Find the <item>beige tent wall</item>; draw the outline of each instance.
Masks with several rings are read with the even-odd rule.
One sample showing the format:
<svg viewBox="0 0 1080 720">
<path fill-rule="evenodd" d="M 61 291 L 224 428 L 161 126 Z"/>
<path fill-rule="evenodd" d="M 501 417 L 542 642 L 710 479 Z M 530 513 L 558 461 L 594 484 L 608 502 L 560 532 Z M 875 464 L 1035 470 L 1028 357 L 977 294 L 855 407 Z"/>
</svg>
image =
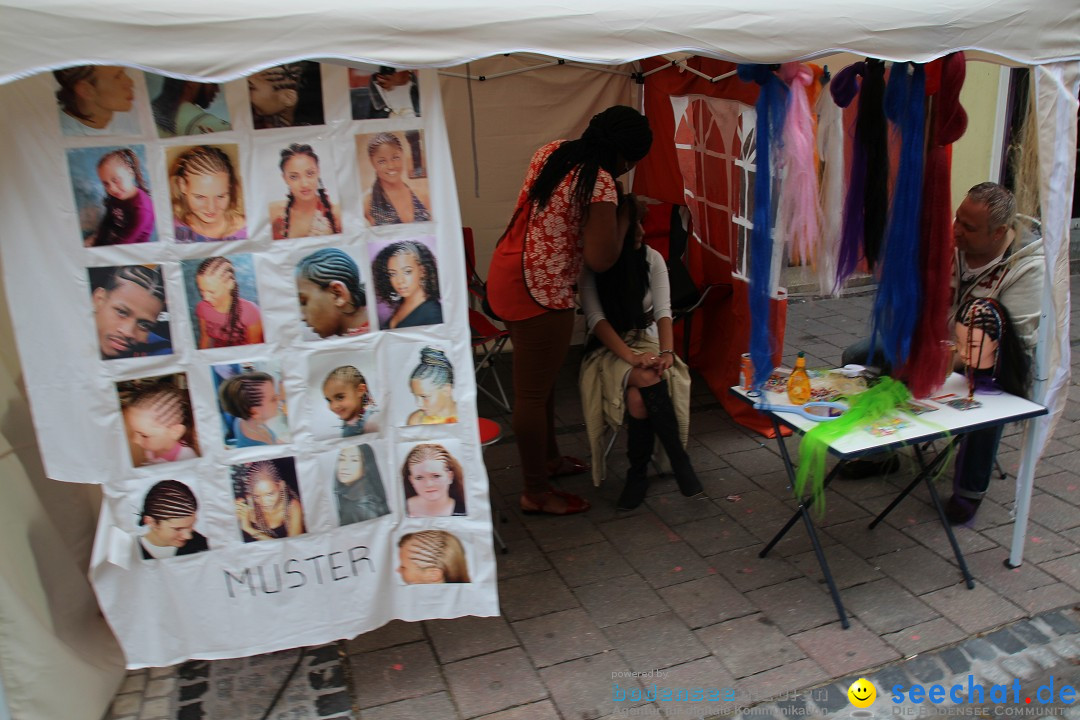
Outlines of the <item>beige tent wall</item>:
<svg viewBox="0 0 1080 720">
<path fill-rule="evenodd" d="M 617 73 L 605 72 L 606 65 L 586 69 L 568 63 L 472 83 L 452 75 L 490 76 L 553 61 L 549 58 L 517 54 L 483 59 L 469 64 L 446 69 L 441 76 L 441 88 L 454 164 L 463 225 L 473 228 L 477 250 L 477 268 L 485 276 L 493 248 L 509 220 L 532 153 L 550 140 L 578 137 L 594 114 L 616 103 L 639 107 L 638 87 L 629 76 L 634 67 L 626 65 L 611 69 Z M 470 92 L 475 131 L 470 124 Z"/>
<path fill-rule="evenodd" d="M 1003 132 L 1005 100 L 1008 92 L 1007 79 L 1007 69 L 1000 65 L 987 62 L 969 60 L 966 64 L 966 76 L 959 100 L 968 114 L 968 128 L 964 135 L 954 144 L 953 153 L 951 192 L 954 206 L 958 204 L 972 186 L 988 180 L 1000 181 L 999 173 Z"/>
</svg>

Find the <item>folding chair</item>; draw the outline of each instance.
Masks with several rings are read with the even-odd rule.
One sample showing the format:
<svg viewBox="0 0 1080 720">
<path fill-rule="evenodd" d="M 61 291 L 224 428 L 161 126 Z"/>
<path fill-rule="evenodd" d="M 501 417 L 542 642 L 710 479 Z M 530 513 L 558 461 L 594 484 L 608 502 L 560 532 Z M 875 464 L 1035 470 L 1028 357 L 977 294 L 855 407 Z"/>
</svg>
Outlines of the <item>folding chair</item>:
<svg viewBox="0 0 1080 720">
<path fill-rule="evenodd" d="M 480 311 L 470 307 L 468 311 L 477 387 L 482 392 L 504 411 L 511 412 L 511 406 L 495 365 L 498 356 L 509 339 L 509 332 L 496 326 L 488 316 Z M 482 307 L 486 296 L 486 285 L 477 272 L 475 262 L 475 248 L 471 228 L 463 228 L 463 240 L 466 264 L 466 279 L 469 291 L 476 303 Z M 484 385 L 490 382 L 491 388 Z"/>
</svg>

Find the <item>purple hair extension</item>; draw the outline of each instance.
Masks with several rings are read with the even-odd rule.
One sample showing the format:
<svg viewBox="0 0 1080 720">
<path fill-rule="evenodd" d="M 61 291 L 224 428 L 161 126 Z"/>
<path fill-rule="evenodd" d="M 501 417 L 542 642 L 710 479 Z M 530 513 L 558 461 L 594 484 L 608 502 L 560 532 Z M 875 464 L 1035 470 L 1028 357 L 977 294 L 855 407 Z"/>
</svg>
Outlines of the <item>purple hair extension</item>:
<svg viewBox="0 0 1080 720">
<path fill-rule="evenodd" d="M 844 200 L 841 235 L 837 260 L 835 287 L 839 290 L 854 271 L 862 252 L 863 238 L 863 219 L 866 167 L 866 151 L 860 136 L 860 126 L 856 124 L 850 173 L 847 192 Z M 830 84 L 830 93 L 839 108 L 849 107 L 859 90 L 858 80 L 865 71 L 865 62 L 860 61 L 849 65 L 834 76 Z"/>
<path fill-rule="evenodd" d="M 924 153 L 925 85 L 924 66 L 917 64 L 909 74 L 909 63 L 893 63 L 885 100 L 885 112 L 900 132 L 901 142 L 898 172 L 884 247 L 879 284 L 874 306 L 872 339 L 879 343 L 885 358 L 895 367 L 902 367 L 909 356 L 912 339 L 922 306 L 922 292 L 919 256 Z"/>
<path fill-rule="evenodd" d="M 785 168 L 786 172 L 779 201 L 779 225 L 783 226 L 791 257 L 797 263 L 805 265 L 814 257 L 820 239 L 819 190 L 815 153 L 814 121 L 809 104 L 807 87 L 815 77 L 810 67 L 798 62 L 789 62 L 781 65 L 779 76 L 789 87 L 782 137 L 782 143 L 778 166 Z"/>
<path fill-rule="evenodd" d="M 737 68 L 739 78 L 745 82 L 757 82 L 760 86 L 756 109 L 755 141 L 756 145 L 756 166 L 754 188 L 753 226 L 750 243 L 749 273 L 750 277 L 749 304 L 751 318 L 750 353 L 754 371 L 753 389 L 760 390 L 771 373 L 773 366 L 770 327 L 770 308 L 772 257 L 771 191 L 772 187 L 771 160 L 771 146 L 778 143 L 784 122 L 786 88 L 768 65 L 744 65 Z"/>
<path fill-rule="evenodd" d="M 866 184 L 863 219 L 864 227 L 864 255 L 871 269 L 877 262 L 887 223 L 889 166 L 888 133 L 883 102 L 885 87 L 885 61 L 868 59 L 859 98 L 858 134 L 865 146 L 866 158 Z"/>
</svg>

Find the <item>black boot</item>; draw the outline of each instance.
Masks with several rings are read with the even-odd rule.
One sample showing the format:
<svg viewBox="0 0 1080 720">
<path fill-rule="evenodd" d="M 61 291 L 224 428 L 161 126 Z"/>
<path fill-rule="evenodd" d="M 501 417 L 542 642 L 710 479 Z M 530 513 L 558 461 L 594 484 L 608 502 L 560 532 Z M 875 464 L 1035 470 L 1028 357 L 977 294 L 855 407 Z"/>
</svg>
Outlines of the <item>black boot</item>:
<svg viewBox="0 0 1080 720">
<path fill-rule="evenodd" d="M 630 464 L 626 474 L 625 486 L 617 502 L 617 508 L 623 510 L 631 510 L 640 506 L 645 498 L 648 485 L 647 470 L 652 454 L 654 442 L 654 434 L 651 422 L 648 418 L 640 419 L 628 415 L 627 456 Z"/>
<path fill-rule="evenodd" d="M 655 434 L 659 439 L 671 463 L 674 474 L 681 493 L 688 498 L 703 493 L 703 488 L 691 465 L 690 460 L 680 439 L 677 416 L 669 393 L 667 381 L 662 379 L 659 383 L 639 389 Z"/>
</svg>

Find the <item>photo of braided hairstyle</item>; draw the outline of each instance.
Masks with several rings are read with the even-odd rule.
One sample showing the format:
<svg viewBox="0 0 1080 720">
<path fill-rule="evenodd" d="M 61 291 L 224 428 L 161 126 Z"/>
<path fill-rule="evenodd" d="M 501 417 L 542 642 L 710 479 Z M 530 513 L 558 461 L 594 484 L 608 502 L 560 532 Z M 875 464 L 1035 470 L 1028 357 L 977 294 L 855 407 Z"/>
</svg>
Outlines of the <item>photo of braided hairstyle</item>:
<svg viewBox="0 0 1080 720">
<path fill-rule="evenodd" d="M 439 569 L 442 573 L 442 583 L 470 583 L 470 579 L 464 549 L 459 539 L 451 533 L 441 530 L 425 530 L 403 535 L 398 543 L 398 548 L 406 548 L 408 557 L 420 569 Z"/>
<path fill-rule="evenodd" d="M 234 265 L 227 257 L 217 256 L 207 258 L 200 263 L 196 271 L 196 278 L 204 276 L 212 276 L 222 281 L 231 281 L 230 302 L 227 322 L 225 328 L 229 346 L 242 345 L 247 343 L 247 328 L 241 319 L 241 311 L 239 286 Z"/>
</svg>

